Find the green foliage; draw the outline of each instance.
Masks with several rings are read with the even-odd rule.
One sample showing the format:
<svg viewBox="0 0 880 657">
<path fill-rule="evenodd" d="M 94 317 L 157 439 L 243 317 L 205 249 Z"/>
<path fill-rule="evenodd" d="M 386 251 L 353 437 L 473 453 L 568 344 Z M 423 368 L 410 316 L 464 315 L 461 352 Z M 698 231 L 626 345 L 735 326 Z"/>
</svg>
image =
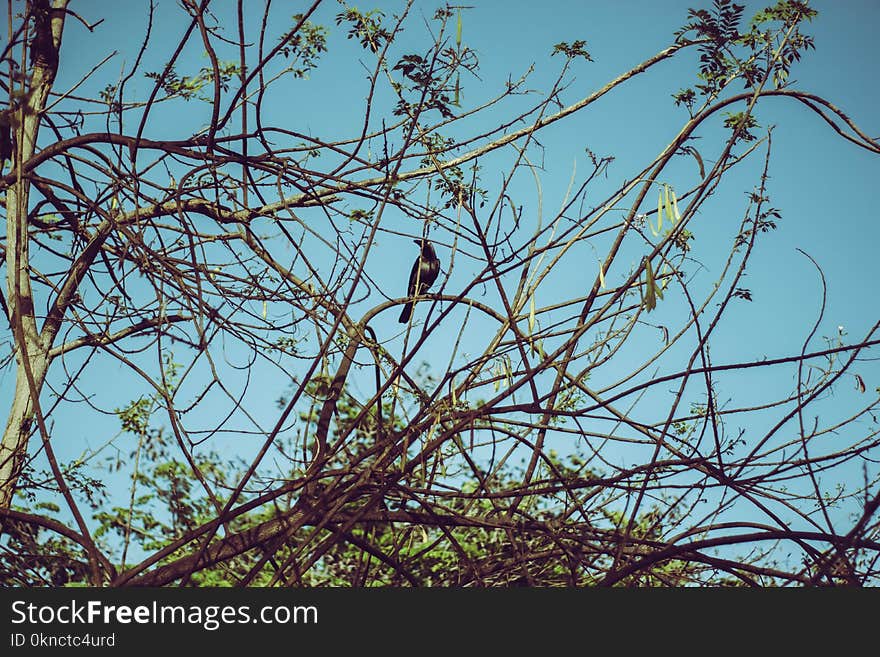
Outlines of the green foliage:
<svg viewBox="0 0 880 657">
<path fill-rule="evenodd" d="M 267 350 L 269 352 L 276 350 L 287 355 L 296 355 L 297 351 L 296 347 L 298 342 L 297 338 L 282 336 L 276 339 L 274 347 Z"/>
<path fill-rule="evenodd" d="M 209 96 L 201 92 L 215 81 L 213 68 L 206 66 L 193 76 L 180 76 L 172 66 L 164 74 L 157 72 L 147 72 L 143 74 L 148 78 L 155 80 L 168 98 L 177 97 L 187 101 L 197 99 L 205 101 L 210 100 Z M 232 62 L 218 62 L 219 84 L 221 90 L 228 91 L 229 81 L 240 74 L 239 66 Z M 109 87 L 104 90 L 102 97 L 106 102 L 116 90 Z"/>
<path fill-rule="evenodd" d="M 27 587 L 89 585 L 89 569 L 84 549 L 75 541 L 37 524 L 5 518 L 3 522 L 4 547 L 0 552 L 0 587 L 20 586 Z M 55 518 L 64 517 L 58 504 L 43 499 L 44 494 L 58 499 L 59 493 L 54 476 L 48 471 L 34 471 L 26 464 L 15 495 L 25 504 L 13 504 L 13 510 Z M 79 499 L 83 499 L 93 511 L 101 508 L 106 498 L 105 482 L 85 474 L 83 460 L 78 460 L 63 469 L 66 485 Z"/>
<path fill-rule="evenodd" d="M 562 53 L 569 59 L 580 57 L 592 62 L 593 60 L 588 51 L 585 49 L 586 41 L 582 40 L 577 40 L 571 43 L 563 42 L 555 44 L 552 51 L 551 56 Z"/>
<path fill-rule="evenodd" d="M 781 212 L 776 207 L 763 207 L 763 202 L 769 201 L 769 198 L 760 195 L 756 193 L 751 193 L 750 198 L 751 202 L 762 208 L 752 223 L 741 230 L 737 236 L 734 244 L 734 248 L 739 249 L 749 243 L 753 232 L 766 233 L 776 229 L 777 225 L 776 221 L 782 218 Z"/>
<path fill-rule="evenodd" d="M 675 34 L 679 41 L 684 41 L 685 36 L 693 33 L 697 40 L 702 42 L 699 48 L 700 74 L 701 83 L 695 87 L 706 96 L 714 95 L 720 91 L 736 66 L 736 62 L 727 52 L 728 45 L 740 37 L 739 25 L 741 21 L 744 7 L 729 0 L 713 0 L 713 11 L 702 9 L 689 9 L 687 17 L 691 20 Z"/>
<path fill-rule="evenodd" d="M 88 565 L 84 559 L 82 548 L 70 539 L 33 524 L 4 518 L 3 529 L 6 544 L 0 558 L 0 587 L 34 587 L 49 586 L 58 587 L 78 583 L 84 585 L 88 583 Z M 16 507 L 16 510 L 34 512 L 33 508 Z"/>
<path fill-rule="evenodd" d="M 750 130 L 760 126 L 754 116 L 751 113 L 743 112 L 732 113 L 728 112 L 725 115 L 724 126 L 734 131 L 734 143 L 741 140 L 749 142 L 753 141 L 757 138 Z"/>
<path fill-rule="evenodd" d="M 434 183 L 434 189 L 439 190 L 445 200 L 443 208 L 456 208 L 463 199 L 472 203 L 475 198 L 480 198 L 480 208 L 487 198 L 487 191 L 476 184 L 476 173 L 479 168 L 475 163 L 471 168 L 473 175 L 470 182 L 465 180 L 465 173 L 458 167 L 449 167 L 444 170 L 444 176 L 436 179 Z"/>
<path fill-rule="evenodd" d="M 429 473 L 427 464 L 384 492 L 381 507 L 388 511 L 418 514 L 424 510 L 405 493 L 407 488 L 423 486 L 425 476 L 457 477 L 459 491 L 417 523 L 374 519 L 354 525 L 341 541 L 331 527 L 303 527 L 272 549 L 270 558 L 259 547 L 192 574 L 191 586 L 234 586 L 245 580 L 257 587 L 275 582 L 284 563 L 295 557 L 298 546 L 333 539 L 331 546 L 305 574 L 283 575 L 280 580 L 300 586 L 537 586 L 586 586 L 596 583 L 611 563 L 606 548 L 591 554 L 579 536 L 544 530 L 564 525 L 571 511 L 565 489 L 584 490 L 584 512 L 596 515 L 592 522 L 625 526 L 630 516 L 608 510 L 614 489 L 588 483 L 602 476 L 584 466 L 592 459 L 576 450 L 562 458 L 554 449 L 544 452 L 535 476 L 559 486 L 559 494 L 538 493 L 498 498 L 481 494 L 487 491 L 517 490 L 522 484 L 525 469 L 513 467 L 505 474 L 492 473 L 487 463 L 474 470 L 454 465 L 463 455 L 473 453 L 474 445 L 460 434 L 448 441 Z M 190 464 L 170 457 L 162 450 L 144 451 L 131 507 L 93 505 L 94 537 L 106 554 L 116 554 L 122 544 L 135 557 L 157 551 L 216 518 L 217 506 L 227 502 L 223 496 L 212 502 L 194 476 Z M 28 523 L 9 523 L 10 550 L 0 560 L 0 585 L 87 586 L 88 572 L 81 546 Z M 347 447 L 327 466 L 344 468 L 376 445 L 375 418 L 372 409 L 354 424 L 362 409 L 356 399 L 343 394 L 337 406 L 337 435 L 352 428 Z M 216 491 L 228 491 L 241 474 L 244 464 L 223 461 L 215 452 L 196 456 L 196 466 Z M 686 580 L 690 565 L 671 559 L 621 582 L 625 585 L 678 585 Z M 150 426 L 151 399 L 138 398 L 117 411 L 126 433 L 143 436 L 163 435 L 162 429 Z M 285 497 L 228 521 L 228 532 L 250 528 L 288 513 L 296 499 Z M 660 539 L 675 520 L 653 509 L 639 515 L 629 534 L 631 544 Z M 325 398 L 331 379 L 323 374 L 308 384 L 306 395 L 319 402 Z M 508 529 L 494 527 L 492 519 L 512 512 L 524 522 L 512 537 Z M 383 407 L 387 431 L 401 431 L 405 425 L 404 417 L 393 415 L 393 403 Z M 355 511 L 365 503 L 364 497 L 354 497 L 340 511 Z M 529 554 L 528 576 L 510 566 Z M 171 553 L 170 559 L 189 555 L 190 546 Z M 576 409 L 579 402 L 570 397 L 559 405 Z M 301 418 L 306 425 L 314 421 L 313 414 L 303 412 Z M 433 378 L 425 365 L 419 369 L 420 377 Z M 57 515 L 57 506 L 43 509 Z M 467 518 L 470 522 L 456 523 L 455 518 Z"/>
<path fill-rule="evenodd" d="M 306 78 L 309 72 L 316 66 L 321 54 L 327 51 L 327 37 L 329 33 L 328 29 L 306 20 L 301 25 L 282 37 L 281 41 L 283 45 L 279 51 L 284 57 L 292 60 L 291 69 L 294 76 L 298 78 Z M 303 14 L 297 14 L 291 17 L 295 27 L 302 21 Z"/>
<path fill-rule="evenodd" d="M 434 179 L 433 189 L 440 191 L 444 201 L 442 208 L 454 208 L 463 200 L 471 202 L 478 197 L 484 203 L 488 192 L 477 184 L 479 177 L 479 167 L 475 162 L 469 169 L 471 181 L 466 181 L 465 172 L 460 166 L 446 167 L 443 171 L 443 175 Z M 448 157 L 453 151 L 455 140 L 436 133 L 432 133 L 422 138 L 426 151 L 420 162 L 421 167 L 432 168 L 438 164 L 436 157 L 441 152 Z"/>
<path fill-rule="evenodd" d="M 113 534 L 120 540 L 130 534 L 134 543 L 146 551 L 159 550 L 170 542 L 214 517 L 216 510 L 198 486 L 189 464 L 172 459 L 149 463 L 137 476 L 138 491 L 142 491 L 135 499 L 131 510 L 127 507 L 117 507 L 99 510 L 93 515 L 100 525 L 94 536 L 101 538 Z M 223 467 L 216 455 L 210 454 L 198 458 L 197 465 L 203 474 L 214 474 L 223 476 Z"/>
<path fill-rule="evenodd" d="M 373 215 L 372 211 L 360 209 L 355 209 L 349 212 L 349 218 L 354 222 L 368 222 L 372 219 Z"/>
<path fill-rule="evenodd" d="M 433 167 L 435 164 L 436 156 L 440 154 L 448 154 L 455 143 L 454 139 L 450 137 L 446 137 L 436 132 L 427 135 L 422 138 L 422 144 L 426 147 L 426 152 L 420 162 L 420 166 L 425 167 Z"/>
<path fill-rule="evenodd" d="M 769 28 L 781 26 L 796 26 L 805 20 L 810 21 L 818 15 L 817 11 L 809 7 L 808 3 L 795 0 L 781 0 L 776 5 L 760 11 L 753 17 L 750 32 L 743 37 L 742 43 L 755 49 L 770 46 L 773 42 L 772 33 Z M 796 27 L 781 46 L 780 56 L 773 72 L 773 80 L 776 87 L 784 86 L 787 82 L 792 64 L 800 59 L 803 51 L 816 48 L 812 37 L 802 34 Z"/>
<path fill-rule="evenodd" d="M 698 77 L 701 81 L 695 87 L 705 98 L 714 98 L 733 79 L 741 77 L 747 89 L 755 87 L 767 77 L 779 88 L 787 83 L 792 63 L 799 60 L 803 52 L 814 47 L 813 37 L 802 34 L 799 27 L 802 22 L 811 20 L 818 14 L 807 3 L 794 0 L 780 0 L 776 5 L 757 12 L 748 24 L 748 29 L 743 31 L 742 23 L 744 7 L 729 0 L 714 0 L 712 11 L 701 9 L 689 9 L 688 22 L 675 35 L 680 44 L 692 39 L 699 42 L 700 66 Z M 690 111 L 695 99 L 691 89 L 687 89 L 674 96 L 677 104 L 685 104 Z"/>
<path fill-rule="evenodd" d="M 427 56 L 417 53 L 404 54 L 392 68 L 392 72 L 399 71 L 403 79 L 391 84 L 400 97 L 392 113 L 396 116 L 404 116 L 415 120 L 422 112 L 437 111 L 446 120 L 454 117 L 452 107 L 460 107 L 462 94 L 461 83 L 461 70 L 473 72 L 479 68 L 476 54 L 470 49 L 461 45 L 460 32 L 461 21 L 459 17 L 457 29 L 456 46 L 430 52 Z M 449 9 L 436 12 L 435 18 L 445 23 L 454 15 Z"/>
<path fill-rule="evenodd" d="M 778 21 L 786 25 L 792 24 L 805 19 L 809 21 L 813 18 L 818 15 L 817 11 L 809 7 L 809 3 L 798 0 L 781 0 L 775 5 L 764 9 L 756 13 L 751 22 L 756 25 L 773 21 Z"/>
<path fill-rule="evenodd" d="M 693 109 L 696 98 L 696 94 L 693 89 L 688 88 L 680 91 L 673 95 L 674 102 L 676 106 L 684 105 L 693 116 Z"/>
<path fill-rule="evenodd" d="M 402 75 L 413 83 L 410 88 L 421 92 L 418 103 L 408 103 L 402 97 L 393 112 L 397 116 L 412 116 L 418 111 L 436 110 L 445 118 L 450 118 L 454 115 L 450 107 L 453 103 L 450 97 L 451 89 L 444 85 L 442 79 L 435 75 L 433 68 L 433 62 L 417 54 L 410 54 L 402 57 L 392 70 L 401 71 Z"/>
<path fill-rule="evenodd" d="M 681 228 L 674 236 L 672 241 L 675 247 L 679 249 L 683 253 L 689 252 L 691 248 L 690 242 L 694 239 L 694 234 L 689 230 L 685 228 Z"/>
<path fill-rule="evenodd" d="M 142 397 L 115 411 L 120 421 L 122 430 L 134 434 L 142 434 L 146 433 L 153 406 L 153 400 L 146 397 Z"/>
<path fill-rule="evenodd" d="M 110 112 L 115 114 L 120 112 L 122 108 L 120 103 L 117 98 L 119 88 L 117 84 L 108 84 L 103 90 L 99 91 L 98 95 L 101 100 L 107 104 Z"/>
<path fill-rule="evenodd" d="M 392 33 L 382 27 L 383 12 L 377 9 L 366 12 L 362 12 L 355 7 L 350 7 L 336 15 L 336 24 L 349 23 L 347 38 L 357 40 L 363 48 L 378 53 L 392 38 Z"/>
</svg>

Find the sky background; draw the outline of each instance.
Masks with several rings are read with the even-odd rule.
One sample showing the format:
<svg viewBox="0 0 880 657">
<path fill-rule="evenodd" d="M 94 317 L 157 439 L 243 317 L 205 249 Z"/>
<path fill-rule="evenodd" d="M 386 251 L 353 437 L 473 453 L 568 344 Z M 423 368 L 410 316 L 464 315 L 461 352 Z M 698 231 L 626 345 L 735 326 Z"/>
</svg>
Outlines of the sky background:
<svg viewBox="0 0 880 657">
<path fill-rule="evenodd" d="M 880 173 L 880 158 L 846 142 L 804 106 L 785 99 L 762 100 L 756 115 L 761 126 L 775 125 L 769 195 L 783 217 L 775 231 L 761 240 L 750 264 L 746 286 L 753 290 L 753 303 L 742 303 L 712 339 L 712 355 L 716 364 L 798 354 L 819 313 L 821 284 L 815 268 L 797 249 L 810 254 L 822 267 L 829 290 L 824 317 L 807 350 L 824 349 L 823 335 L 835 338 L 841 325 L 850 340 L 859 340 L 878 319 L 880 267 L 876 253 L 880 235 L 875 196 Z M 509 76 L 515 79 L 534 66 L 527 86 L 539 92 L 549 89 L 563 61 L 550 56 L 554 43 L 584 39 L 594 62 L 578 62 L 567 77 L 562 103 L 573 103 L 673 42 L 673 33 L 686 21 L 688 6 L 706 6 L 697 1 L 543 2 L 476 1 L 464 15 L 463 42 L 479 54 L 479 79 L 464 80 L 463 102 L 473 105 L 500 92 Z M 587 173 L 589 161 L 583 149 L 616 157 L 607 173 L 609 189 L 635 174 L 673 139 L 688 115 L 673 104 L 671 94 L 694 83 L 696 51 L 663 63 L 612 92 L 589 109 L 540 132 L 544 222 L 558 209 L 573 172 Z M 792 87 L 828 98 L 870 135 L 879 135 L 877 68 L 880 1 L 812 2 L 820 16 L 803 30 L 815 37 L 816 49 L 795 65 Z M 366 70 L 357 63 L 364 55 L 333 22 L 340 6 L 327 2 L 311 19 L 330 28 L 329 50 L 309 79 L 290 84 L 288 99 L 277 98 L 265 111 L 265 121 L 329 139 L 351 134 L 362 120 Z M 81 0 L 70 5 L 86 21 L 105 20 L 92 34 L 72 19 L 66 24 L 57 92 L 69 88 L 113 50 L 118 53 L 76 91 L 91 96 L 133 62 L 145 24 L 145 3 Z M 746 209 L 746 195 L 756 184 L 763 151 L 746 167 L 731 172 L 691 228 L 701 265 L 692 268 L 696 286 L 712 284 Z M 419 228 L 393 215 L 367 269 L 388 297 L 404 296 L 400 272 L 407 272 L 415 254 L 410 238 Z M 59 412 L 55 421 L 70 438 L 57 447 L 68 458 L 110 440 L 119 430 L 113 416 L 83 424 L 75 406 Z M 718 379 L 735 407 L 761 402 L 765 386 L 793 385 L 795 368 L 741 372 Z M 144 136 L 160 139 L 183 139 L 206 126 L 208 107 L 192 102 L 184 115 L 176 104 L 157 108 Z M 173 1 L 158 1 L 153 43 L 143 69 L 158 70 L 186 27 Z M 537 299 L 541 305 L 572 296 L 574 286 L 589 288 L 597 274 L 595 259 L 585 256 L 566 265 Z M 274 401 L 285 392 L 286 380 L 270 369 L 249 392 L 266 428 L 278 417 Z M 107 402 L 123 390 L 133 399 L 140 391 L 120 366 L 105 362 L 95 372 L 96 394 Z M 465 125 L 475 133 L 511 116 L 535 97 L 510 102 Z M 682 158 L 665 172 L 677 190 L 687 189 L 698 179 L 694 161 Z M 475 267 L 463 253 L 450 272 L 442 240 L 439 249 L 450 293 Z M 511 155 L 509 150 L 480 162 L 491 197 Z M 514 191 L 530 220 L 538 220 L 534 184 L 522 177 Z M 207 65 L 196 38 L 181 57 L 180 73 Z M 424 359 L 444 368 L 447 335 L 425 345 Z M 720 117 L 700 133 L 707 144 L 707 169 L 720 134 Z M 877 363 L 866 362 L 854 370 L 864 376 L 869 392 L 879 385 Z M 15 375 L 8 369 L 0 374 L 0 402 L 10 399 Z M 666 302 L 648 319 L 672 322 L 680 307 Z M 153 83 L 141 76 L 129 83 L 132 97 L 146 95 Z M 413 11 L 428 20 L 440 3 L 417 1 Z M 234 2 L 216 2 L 216 11 L 233 25 Z M 233 435 L 212 445 L 249 452 Z M 388 335 L 397 328 L 395 308 L 381 316 Z M 400 3 L 379 2 L 359 8 L 398 12 Z M 415 45 L 424 33 L 415 24 L 401 45 Z M 248 35 L 257 35 L 260 11 L 248 17 Z M 605 272 L 610 284 L 629 275 L 628 269 Z M 832 398 L 826 402 L 842 413 L 849 401 Z M 620 371 L 640 357 L 623 352 Z M 765 4 L 747 2 L 747 17 Z M 645 212 L 657 201 L 651 192 Z"/>
<path fill-rule="evenodd" d="M 761 283 L 772 287 L 758 296 L 790 302 L 783 312 L 765 314 L 759 347 L 772 352 L 789 321 L 798 328 L 816 310 L 809 302 L 816 294 L 812 265 L 795 251 L 796 246 L 817 257 L 831 286 L 827 319 L 857 333 L 874 320 L 874 314 L 862 311 L 877 272 L 874 251 L 878 231 L 873 215 L 873 189 L 880 170 L 879 159 L 839 138 L 820 119 L 805 108 L 782 98 L 763 102 L 758 118 L 763 126 L 775 124 L 771 198 L 786 217 L 766 247 L 755 256 L 752 275 L 772 271 Z M 480 55 L 480 80 L 465 81 L 464 99 L 472 104 L 499 91 L 509 75 L 515 78 L 534 66 L 528 87 L 545 91 L 559 70 L 561 58 L 548 56 L 554 43 L 584 39 L 595 62 L 575 65 L 564 100 L 575 101 L 671 43 L 673 32 L 685 21 L 687 8 L 696 2 L 559 2 L 542 2 L 539 10 L 530 2 L 478 2 L 464 14 L 464 41 Z M 586 171 L 585 147 L 616 158 L 608 177 L 622 181 L 670 141 L 683 122 L 684 110 L 672 106 L 670 91 L 691 84 L 695 53 L 663 63 L 600 100 L 591 110 L 543 130 L 540 139 L 545 148 L 543 184 L 547 215 L 559 205 L 576 162 Z M 877 134 L 876 34 L 880 24 L 880 2 L 814 2 L 821 15 L 806 30 L 814 35 L 817 48 L 796 65 L 794 86 L 830 99 L 870 134 Z M 344 56 L 350 43 L 332 21 L 338 5 L 322 5 L 313 19 L 331 28 L 330 51 L 310 77 L 292 90 L 290 102 L 271 105 L 266 114 L 280 126 L 320 135 L 347 134 L 364 113 L 348 90 L 363 86 L 365 70 Z M 132 62 L 145 19 L 143 2 L 114 3 L 92 0 L 72 5 L 85 19 L 107 18 L 91 35 L 71 20 L 65 33 L 63 63 L 57 89 L 103 59 L 111 49 L 120 53 L 100 70 L 109 74 Z M 191 102 L 185 117 L 176 111 L 167 119 L 159 112 L 146 131 L 162 139 L 184 138 L 206 123 L 208 109 Z M 166 54 L 162 39 L 174 45 L 186 26 L 171 19 L 181 16 L 171 2 L 158 2 L 154 44 L 147 57 Z M 736 200 L 754 184 L 751 169 L 738 188 L 734 180 L 721 191 L 730 193 L 730 217 L 740 217 L 744 206 Z M 429 18 L 438 4 L 417 1 L 412 12 Z M 206 65 L 196 39 L 191 48 L 190 65 Z M 399 9 L 399 3 L 383 2 L 372 4 L 390 14 Z M 135 78 L 130 85 L 148 91 L 151 81 Z M 747 16 L 765 3 L 747 3 Z M 158 60 L 143 68 L 157 71 L 163 62 Z M 256 30 L 259 13 L 254 14 L 250 30 Z"/>
</svg>

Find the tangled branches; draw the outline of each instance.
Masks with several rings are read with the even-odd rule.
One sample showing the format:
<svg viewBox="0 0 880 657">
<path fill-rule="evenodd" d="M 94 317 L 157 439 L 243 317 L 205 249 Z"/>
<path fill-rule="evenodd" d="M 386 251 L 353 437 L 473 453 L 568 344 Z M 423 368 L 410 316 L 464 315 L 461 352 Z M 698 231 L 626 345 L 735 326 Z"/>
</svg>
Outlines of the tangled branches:
<svg viewBox="0 0 880 657">
<path fill-rule="evenodd" d="M 560 69 L 539 99 L 513 77 L 495 95 L 468 106 L 464 93 L 479 80 L 477 55 L 462 39 L 468 15 L 453 6 L 436 12 L 427 37 L 415 35 L 410 3 L 393 16 L 348 7 L 333 17 L 319 0 L 296 17 L 264 13 L 254 34 L 243 14 L 214 14 L 211 2 L 183 2 L 188 27 L 175 47 L 156 39 L 170 17 L 151 12 L 136 59 L 119 80 L 98 89 L 93 71 L 61 93 L 54 89 L 65 66 L 61 29 L 100 30 L 59 1 L 33 0 L 3 56 L 30 52 L 10 68 L 8 117 L 15 146 L 2 182 L 6 197 L 7 367 L 16 369 L 16 385 L 0 457 L 3 581 L 28 584 L 82 581 L 111 586 L 184 584 L 488 586 L 864 584 L 878 581 L 877 405 L 855 365 L 878 341 L 876 324 L 854 341 L 841 329 L 821 350 L 811 343 L 820 322 L 797 351 L 764 360 L 711 352 L 754 294 L 744 281 L 754 257 L 783 214 L 771 203 L 772 129 L 762 132 L 755 112 L 769 99 L 807 108 L 859 149 L 878 155 L 880 145 L 823 97 L 788 86 L 790 69 L 813 44 L 802 28 L 816 13 L 801 2 L 780 2 L 743 29 L 742 7 L 717 0 L 712 11 L 694 10 L 673 44 L 575 102 L 563 102 L 573 72 L 593 60 L 585 41 L 555 44 Z M 619 183 L 609 180 L 614 156 L 586 151 L 589 171 L 573 175 L 557 211 L 545 217 L 545 183 L 559 173 L 539 162 L 543 135 L 597 109 L 599 100 L 689 52 L 700 55 L 698 83 L 673 95 L 689 114 L 672 139 Z M 442 271 L 403 329 L 395 320 L 406 295 L 413 238 L 435 243 Z M 738 216 L 715 203 L 729 174 L 746 170 L 755 184 Z M 340 88 L 341 68 L 321 76 L 329 56 L 359 63 L 358 89 Z M 341 100 L 356 108 L 360 122 L 325 120 Z M 190 49 L 203 49 L 209 64 L 193 69 Z M 839 391 L 855 380 L 858 405 Z M 313 85 L 343 96 L 309 95 Z"/>
</svg>

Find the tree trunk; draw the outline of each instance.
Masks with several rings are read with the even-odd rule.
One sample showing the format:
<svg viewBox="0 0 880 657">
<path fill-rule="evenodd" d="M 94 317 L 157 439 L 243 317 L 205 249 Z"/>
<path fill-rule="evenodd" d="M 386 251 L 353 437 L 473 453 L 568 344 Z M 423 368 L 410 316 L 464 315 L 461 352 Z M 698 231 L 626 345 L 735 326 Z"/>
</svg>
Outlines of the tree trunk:
<svg viewBox="0 0 880 657">
<path fill-rule="evenodd" d="M 17 366 L 15 393 L 6 426 L 0 444 L 0 509 L 10 506 L 27 449 L 35 412 L 35 402 L 43 386 L 48 368 L 48 351 L 51 345 L 45 344 L 37 327 L 30 277 L 28 224 L 29 184 L 22 174 L 22 166 L 34 155 L 41 116 L 45 109 L 58 67 L 58 52 L 61 41 L 67 0 L 54 0 L 50 7 L 48 0 L 33 0 L 27 4 L 27 20 L 31 21 L 30 57 L 31 65 L 30 83 L 19 104 L 9 108 L 15 135 L 14 173 L 17 177 L 6 190 L 6 264 L 8 312 L 15 343 Z M 27 62 L 21 62 L 23 71 Z"/>
</svg>

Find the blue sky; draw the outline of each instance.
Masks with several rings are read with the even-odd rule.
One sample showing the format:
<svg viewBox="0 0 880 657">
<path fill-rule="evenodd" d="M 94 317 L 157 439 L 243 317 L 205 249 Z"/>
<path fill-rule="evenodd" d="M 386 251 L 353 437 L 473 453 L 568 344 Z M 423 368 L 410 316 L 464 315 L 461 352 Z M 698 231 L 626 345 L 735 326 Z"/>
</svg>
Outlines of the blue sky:
<svg viewBox="0 0 880 657">
<path fill-rule="evenodd" d="M 880 224 L 877 219 L 875 192 L 880 175 L 880 159 L 841 139 L 806 108 L 787 99 L 770 99 L 760 105 L 756 115 L 762 127 L 774 124 L 770 195 L 783 217 L 777 229 L 760 242 L 745 280 L 753 292 L 753 303 L 741 303 L 732 319 L 719 328 L 711 345 L 716 364 L 798 354 L 818 314 L 821 284 L 814 266 L 797 249 L 808 252 L 821 266 L 829 287 L 824 317 L 807 350 L 823 349 L 822 336 L 837 337 L 839 325 L 855 341 L 878 319 L 878 299 Z M 562 103 L 573 103 L 668 45 L 696 1 L 567 2 L 550 0 L 541 3 L 478 1 L 464 14 L 464 43 L 480 56 L 480 80 L 464 80 L 463 102 L 472 105 L 501 91 L 509 76 L 516 78 L 535 66 L 526 86 L 539 92 L 549 89 L 563 61 L 550 55 L 554 43 L 584 39 L 595 62 L 578 62 L 568 76 Z M 616 158 L 595 196 L 631 177 L 675 136 L 688 115 L 672 104 L 671 93 L 692 84 L 696 57 L 694 52 L 638 76 L 587 110 L 540 132 L 544 222 L 558 209 L 575 165 L 579 176 L 589 170 L 584 148 Z M 880 8 L 879 2 L 813 2 L 820 15 L 807 29 L 817 44 L 795 68 L 793 87 L 827 97 L 870 135 L 880 135 L 876 73 Z M 362 119 L 365 70 L 357 62 L 363 55 L 334 25 L 337 4 L 326 4 L 312 19 L 331 28 L 330 49 L 309 79 L 290 84 L 287 98 L 275 96 L 265 115 L 268 122 L 330 139 L 350 134 Z M 114 49 L 119 53 L 78 91 L 94 93 L 134 60 L 144 22 L 144 3 L 84 0 L 73 7 L 85 20 L 107 19 L 91 35 L 74 21 L 67 22 L 57 91 L 65 90 Z M 711 285 L 741 220 L 763 156 L 758 154 L 749 165 L 731 173 L 694 223 L 694 285 Z M 415 253 L 406 236 L 418 229 L 391 211 L 388 234 L 381 235 L 367 270 L 390 297 L 403 296 L 399 272 L 408 270 Z M 76 405 L 59 411 L 57 420 L 72 439 L 59 448 L 69 457 L 106 442 L 117 429 L 113 417 L 87 420 Z M 793 385 L 792 367 L 770 371 L 748 371 L 718 378 L 735 407 L 759 403 L 766 389 Z M 184 114 L 177 105 L 157 108 L 145 135 L 159 139 L 183 139 L 204 126 L 209 116 L 206 107 L 192 102 Z M 588 255 L 563 265 L 558 278 L 538 295 L 540 305 L 573 295 L 577 286 L 589 288 L 597 274 L 595 258 Z M 185 28 L 171 0 L 158 1 L 156 38 L 144 69 L 157 71 Z M 277 414 L 273 401 L 285 391 L 286 380 L 275 370 L 264 368 L 251 392 L 264 427 L 271 427 Z M 138 390 L 117 364 L 100 363 L 93 393 L 107 404 L 123 389 L 136 397 Z M 480 161 L 491 198 L 512 156 L 508 150 Z M 669 168 L 669 184 L 685 190 L 698 179 L 694 161 L 683 159 Z M 427 343 L 422 357 L 442 370 L 448 359 L 448 332 Z M 514 190 L 530 221 L 537 218 L 535 186 L 523 176 Z M 519 104 L 511 101 L 468 125 L 475 133 L 513 115 Z M 456 260 L 458 271 L 444 266 L 450 293 L 473 272 L 465 253 Z M 196 38 L 181 59 L 180 72 L 196 70 L 207 63 Z M 648 320 L 672 321 L 683 308 L 669 299 Z M 700 132 L 709 152 L 717 149 L 720 118 Z M 620 362 L 633 364 L 658 345 L 635 343 Z M 858 367 L 871 392 L 880 382 L 876 362 Z M 609 283 L 625 279 L 636 254 L 620 268 L 606 273 Z M 851 399 L 845 396 L 825 401 L 831 413 L 843 413 Z M 12 373 L 0 374 L 0 401 L 11 395 Z M 382 316 L 381 327 L 390 335 L 397 330 L 393 308 Z M 130 83 L 135 96 L 147 93 L 152 83 L 140 76 Z M 439 4 L 419 1 L 412 10 L 428 19 Z M 417 19 L 404 46 L 415 47 L 422 36 Z M 467 335 L 463 348 L 480 350 L 479 335 Z M 256 35 L 259 14 L 248 17 L 248 34 Z M 399 3 L 383 2 L 375 4 L 390 14 L 399 9 Z M 230 359 L 245 363 L 249 354 L 231 353 Z M 214 445 L 242 445 L 227 436 Z M 765 4 L 749 2 L 747 16 Z M 369 392 L 368 378 L 352 382 Z M 217 2 L 218 13 L 234 4 Z M 448 252 L 441 247 L 439 256 L 448 263 Z M 649 193 L 647 211 L 656 196 Z"/>
</svg>

